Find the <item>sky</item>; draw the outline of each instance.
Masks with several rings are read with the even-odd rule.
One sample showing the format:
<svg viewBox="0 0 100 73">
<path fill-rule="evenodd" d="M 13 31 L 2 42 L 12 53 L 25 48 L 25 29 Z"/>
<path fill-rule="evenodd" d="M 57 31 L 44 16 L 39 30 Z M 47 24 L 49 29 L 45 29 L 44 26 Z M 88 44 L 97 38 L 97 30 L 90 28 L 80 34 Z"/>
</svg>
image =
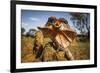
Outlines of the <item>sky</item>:
<svg viewBox="0 0 100 73">
<path fill-rule="evenodd" d="M 73 23 L 70 19 L 71 18 L 71 14 L 70 16 L 69 12 L 63 12 L 49 11 L 43 11 L 29 10 L 21 10 L 21 27 L 25 28 L 25 31 L 28 32 L 30 28 L 31 29 L 34 29 L 32 28 L 37 29 L 38 25 L 39 27 L 43 27 L 46 23 L 49 17 L 54 16 L 58 19 L 62 17 L 63 18 L 64 18 L 68 21 L 69 25 L 77 31 L 78 34 L 80 32 L 74 28 Z"/>
</svg>

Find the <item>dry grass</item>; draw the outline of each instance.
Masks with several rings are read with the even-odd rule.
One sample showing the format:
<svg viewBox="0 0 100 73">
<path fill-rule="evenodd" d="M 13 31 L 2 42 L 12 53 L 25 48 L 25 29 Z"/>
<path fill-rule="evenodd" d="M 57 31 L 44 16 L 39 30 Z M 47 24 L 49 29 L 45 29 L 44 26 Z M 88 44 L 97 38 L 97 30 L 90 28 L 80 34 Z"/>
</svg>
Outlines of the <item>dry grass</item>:
<svg viewBox="0 0 100 73">
<path fill-rule="evenodd" d="M 34 38 L 30 37 L 28 37 L 22 36 L 21 42 L 22 40 L 21 46 L 22 44 L 21 49 L 21 61 L 22 63 L 31 62 L 37 62 L 40 61 L 35 58 L 35 56 L 37 55 L 33 54 L 34 40 Z M 88 41 L 84 42 L 77 42 L 76 44 L 72 44 L 69 48 L 73 55 L 76 61 L 77 60 L 85 60 L 90 58 L 90 46 Z M 48 38 L 45 38 L 44 41 L 44 46 L 48 41 L 52 41 Z M 64 52 L 60 52 L 56 55 L 59 57 L 61 56 L 62 57 L 62 55 L 60 55 Z M 61 58 L 61 60 L 66 60 L 64 58 Z"/>
<path fill-rule="evenodd" d="M 73 55 L 76 61 L 77 60 L 85 60 L 90 59 L 90 45 L 88 41 L 84 42 L 77 42 L 77 45 L 71 45 L 69 48 Z"/>
</svg>

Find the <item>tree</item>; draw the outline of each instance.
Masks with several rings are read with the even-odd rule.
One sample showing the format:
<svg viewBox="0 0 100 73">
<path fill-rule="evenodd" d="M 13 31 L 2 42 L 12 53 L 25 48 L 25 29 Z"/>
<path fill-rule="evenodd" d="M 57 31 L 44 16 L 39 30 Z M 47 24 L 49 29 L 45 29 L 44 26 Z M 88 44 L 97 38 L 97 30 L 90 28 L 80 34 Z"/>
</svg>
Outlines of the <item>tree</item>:
<svg viewBox="0 0 100 73">
<path fill-rule="evenodd" d="M 35 29 L 30 29 L 29 32 L 35 32 L 37 30 Z"/>
<path fill-rule="evenodd" d="M 24 35 L 25 30 L 26 29 L 22 27 L 21 30 L 21 34 Z"/>
<path fill-rule="evenodd" d="M 30 29 L 26 34 L 26 36 L 29 36 L 34 37 L 34 35 L 37 30 L 35 29 Z"/>
<path fill-rule="evenodd" d="M 75 27 L 76 28 L 81 32 L 79 33 L 86 35 L 87 34 L 88 39 L 90 36 L 90 14 L 86 13 L 70 13 L 71 17 L 72 15 L 71 20 L 72 20 Z"/>
<path fill-rule="evenodd" d="M 29 32 L 32 37 L 34 34 L 35 34 L 36 30 L 37 29 L 30 29 Z"/>
</svg>

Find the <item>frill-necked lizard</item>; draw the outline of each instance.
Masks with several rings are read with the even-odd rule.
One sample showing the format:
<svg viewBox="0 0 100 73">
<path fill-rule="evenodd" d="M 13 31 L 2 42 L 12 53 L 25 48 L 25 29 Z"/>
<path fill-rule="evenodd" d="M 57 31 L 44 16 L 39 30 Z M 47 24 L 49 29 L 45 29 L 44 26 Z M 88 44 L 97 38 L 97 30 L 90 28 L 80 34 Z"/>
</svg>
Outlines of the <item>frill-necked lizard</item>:
<svg viewBox="0 0 100 73">
<path fill-rule="evenodd" d="M 39 29 L 43 32 L 44 36 L 48 35 L 50 39 L 54 42 L 56 41 L 58 44 L 65 48 L 67 48 L 72 41 L 73 41 L 76 36 L 76 34 L 75 30 L 71 29 L 71 28 L 68 23 L 68 21 L 63 18 L 56 19 L 58 18 L 52 16 L 50 17 L 49 18 L 45 26 L 43 27 L 38 27 L 38 29 Z"/>
</svg>

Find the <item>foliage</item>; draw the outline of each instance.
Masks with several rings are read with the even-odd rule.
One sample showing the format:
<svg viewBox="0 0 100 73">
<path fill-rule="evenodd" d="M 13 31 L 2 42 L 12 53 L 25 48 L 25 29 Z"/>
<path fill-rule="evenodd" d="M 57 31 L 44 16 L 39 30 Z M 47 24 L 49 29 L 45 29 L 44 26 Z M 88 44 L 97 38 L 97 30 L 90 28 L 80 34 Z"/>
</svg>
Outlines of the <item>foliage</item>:
<svg viewBox="0 0 100 73">
<path fill-rule="evenodd" d="M 37 30 L 35 29 L 30 29 L 26 34 L 27 37 L 32 36 L 30 37 L 34 37 L 34 35 Z"/>
<path fill-rule="evenodd" d="M 25 28 L 22 27 L 21 30 L 21 34 L 23 35 L 25 31 Z"/>
<path fill-rule="evenodd" d="M 89 36 L 90 30 L 90 14 L 86 13 L 70 13 L 71 17 L 72 15 L 71 20 L 72 20 L 75 27 L 76 28 L 82 33 L 80 34 L 87 34 L 88 38 L 90 35 Z"/>
</svg>

